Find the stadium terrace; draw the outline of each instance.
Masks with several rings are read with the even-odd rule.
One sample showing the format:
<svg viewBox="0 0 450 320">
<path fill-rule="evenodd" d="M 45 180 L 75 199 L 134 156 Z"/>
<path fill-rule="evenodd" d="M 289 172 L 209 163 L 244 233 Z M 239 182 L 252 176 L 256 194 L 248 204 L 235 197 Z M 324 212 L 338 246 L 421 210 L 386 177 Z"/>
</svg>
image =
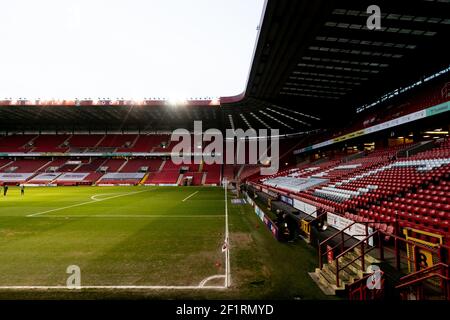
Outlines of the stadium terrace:
<svg viewBox="0 0 450 320">
<path fill-rule="evenodd" d="M 0 299 L 31 300 L 147 299 L 146 314 L 163 308 L 163 316 L 191 315 L 202 318 L 254 314 L 278 318 L 301 317 L 304 310 L 317 310 L 320 316 L 333 319 L 342 311 L 346 317 L 367 313 L 368 307 L 361 312 L 347 301 L 383 301 L 399 307 L 402 320 L 424 300 L 450 301 L 450 57 L 447 43 L 450 35 L 450 0 L 411 0 L 404 6 L 401 1 L 261 0 L 193 1 L 170 0 L 138 1 L 20 1 L 0 1 L 0 42 L 6 46 L 0 57 Z M 440 304 L 426 308 L 428 320 L 433 320 Z M 307 302 L 320 300 L 321 309 Z M 401 301 L 412 301 L 404 309 Z M 129 313 L 135 308 L 120 308 Z"/>
<path fill-rule="evenodd" d="M 217 129 L 209 129 L 203 133 L 202 124 L 199 120 L 194 123 L 194 132 L 192 134 L 185 129 L 176 129 L 171 136 L 171 141 L 181 141 L 172 148 L 172 161 L 176 164 L 189 164 L 193 163 L 198 164 L 204 163 L 209 164 L 223 164 L 225 163 L 230 165 L 239 164 L 243 165 L 247 164 L 252 165 L 264 164 L 261 168 L 261 174 L 266 175 L 271 175 L 277 173 L 279 166 L 279 132 L 275 129 L 268 135 L 267 129 L 260 129 L 259 132 L 253 129 L 244 130 L 240 129 L 235 130 L 231 129 L 226 129 L 226 138 L 224 138 L 222 132 Z M 202 147 L 204 142 L 211 142 L 205 146 L 202 151 Z M 192 145 L 194 145 L 194 152 L 192 152 Z M 270 139 L 270 146 L 267 144 Z"/>
</svg>

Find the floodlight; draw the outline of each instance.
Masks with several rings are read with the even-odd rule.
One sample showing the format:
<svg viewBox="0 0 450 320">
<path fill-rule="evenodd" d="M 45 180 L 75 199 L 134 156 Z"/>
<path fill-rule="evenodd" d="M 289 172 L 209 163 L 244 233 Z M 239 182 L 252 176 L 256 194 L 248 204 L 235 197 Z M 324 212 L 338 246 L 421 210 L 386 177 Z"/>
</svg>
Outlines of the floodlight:
<svg viewBox="0 0 450 320">
<path fill-rule="evenodd" d="M 174 106 L 185 105 L 187 104 L 187 100 L 185 98 L 175 97 L 170 97 L 167 101 L 169 105 Z"/>
</svg>

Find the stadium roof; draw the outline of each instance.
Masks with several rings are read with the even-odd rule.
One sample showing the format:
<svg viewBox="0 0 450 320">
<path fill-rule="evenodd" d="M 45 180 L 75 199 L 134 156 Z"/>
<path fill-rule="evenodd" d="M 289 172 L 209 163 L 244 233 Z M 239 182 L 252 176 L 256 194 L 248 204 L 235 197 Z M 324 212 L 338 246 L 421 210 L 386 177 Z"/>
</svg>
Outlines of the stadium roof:
<svg viewBox="0 0 450 320">
<path fill-rule="evenodd" d="M 195 106 L 172 108 L 163 103 L 158 106 L 127 106 L 53 107 L 34 109 L 30 107 L 0 107 L 0 124 L 5 128 L 19 128 L 23 130 L 41 125 L 66 128 L 155 129 L 169 130 L 176 127 L 192 128 L 193 120 L 206 120 L 204 127 L 239 128 L 277 128 L 284 132 L 309 132 L 316 129 L 342 126 L 342 120 L 355 116 L 357 108 L 373 101 L 390 91 L 409 84 L 448 67 L 450 63 L 446 46 L 450 32 L 450 0 L 376 1 L 381 10 L 381 30 L 369 30 L 365 24 L 369 15 L 366 10 L 374 1 L 317 0 L 311 1 L 267 0 L 246 90 L 241 96 L 220 99 L 222 108 L 207 106 Z"/>
<path fill-rule="evenodd" d="M 222 127 L 220 109 L 216 107 L 192 106 L 188 107 L 178 106 L 170 106 L 164 104 L 157 106 L 122 105 L 114 106 L 52 106 L 46 107 L 26 106 L 0 107 L 0 122 L 1 130 L 12 132 L 22 132 L 38 130 L 47 131 L 73 131 L 86 130 L 99 132 L 136 131 L 146 132 L 165 131 L 171 131 L 178 128 L 185 128 L 189 130 L 193 130 L 195 120 L 203 120 L 203 129 Z"/>
<path fill-rule="evenodd" d="M 242 110 L 258 105 L 259 110 L 277 107 L 287 112 L 275 117 L 286 122 L 286 128 L 293 127 L 300 131 L 307 128 L 285 117 L 295 111 L 313 115 L 323 120 L 317 125 L 324 127 L 332 126 L 336 120 L 354 116 L 356 109 L 363 104 L 369 103 L 388 92 L 416 81 L 427 75 L 433 74 L 449 66 L 450 62 L 447 48 L 450 31 L 450 0 L 372 1 L 360 0 L 356 1 L 330 0 L 300 1 L 278 0 L 268 2 L 262 27 L 246 91 L 246 99 L 234 105 Z M 381 10 L 381 30 L 369 30 L 366 24 L 368 17 L 367 8 L 375 3 Z M 262 120 L 268 119 L 262 114 Z M 257 124 L 257 120 L 251 122 Z"/>
</svg>

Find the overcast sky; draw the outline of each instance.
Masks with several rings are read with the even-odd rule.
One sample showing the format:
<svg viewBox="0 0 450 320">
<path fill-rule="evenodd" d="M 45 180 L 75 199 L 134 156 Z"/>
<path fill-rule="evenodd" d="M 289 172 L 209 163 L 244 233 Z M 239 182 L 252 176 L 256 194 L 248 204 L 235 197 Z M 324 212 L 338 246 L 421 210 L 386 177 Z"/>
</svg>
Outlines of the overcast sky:
<svg viewBox="0 0 450 320">
<path fill-rule="evenodd" d="M 244 90 L 249 70 L 263 8 L 265 0 L 15 0 L 0 0 L 0 98 L 40 98 L 44 99 L 95 98 L 130 98 L 137 99 L 153 97 L 185 98 L 210 96 L 214 97 L 236 95 Z"/>
</svg>

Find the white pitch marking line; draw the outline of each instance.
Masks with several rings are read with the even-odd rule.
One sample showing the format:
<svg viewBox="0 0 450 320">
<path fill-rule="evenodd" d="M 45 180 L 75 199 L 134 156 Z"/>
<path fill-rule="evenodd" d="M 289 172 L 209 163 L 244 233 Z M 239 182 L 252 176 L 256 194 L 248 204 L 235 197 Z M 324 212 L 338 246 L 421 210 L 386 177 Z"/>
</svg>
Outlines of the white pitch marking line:
<svg viewBox="0 0 450 320">
<path fill-rule="evenodd" d="M 225 287 L 228 288 L 230 284 L 231 280 L 230 265 L 230 260 L 229 253 L 230 255 L 229 249 L 230 245 L 229 240 L 229 233 L 228 218 L 228 214 L 227 193 L 227 182 L 225 178 L 225 231 L 225 246 L 226 244 L 225 257 L 226 261 L 225 266 Z"/>
<path fill-rule="evenodd" d="M 73 291 L 77 290 L 96 289 L 103 289 L 126 290 L 194 290 L 201 289 L 206 290 L 217 289 L 222 290 L 227 288 L 223 286 L 167 286 L 149 286 L 141 285 L 143 286 L 135 285 L 120 285 L 118 286 L 85 286 L 70 288 L 66 286 L 0 286 L 0 290 L 66 290 Z"/>
<path fill-rule="evenodd" d="M 206 290 L 223 290 L 228 288 L 225 286 L 206 286 L 205 284 L 209 281 L 215 279 L 225 278 L 227 275 L 214 275 L 203 279 L 197 286 L 180 286 L 146 285 L 121 285 L 113 286 L 109 285 L 91 286 L 82 286 L 71 288 L 64 286 L 0 286 L 0 291 L 3 290 L 68 290 L 72 291 L 76 290 L 97 289 L 103 289 L 126 290 L 199 290 L 197 289 Z"/>
<path fill-rule="evenodd" d="M 226 262 L 225 269 L 226 267 L 225 275 L 215 275 L 205 278 L 196 286 L 149 286 L 141 285 L 143 286 L 130 285 L 108 286 L 82 286 L 73 288 L 69 288 L 66 286 L 0 286 L 0 290 L 68 290 L 72 291 L 76 290 L 99 289 L 130 290 L 223 290 L 229 287 L 230 280 L 229 241 L 228 236 L 229 232 L 228 225 L 228 214 L 227 195 L 226 182 L 225 184 L 225 219 L 226 223 L 225 228 L 225 239 L 227 244 L 227 248 L 225 252 L 226 258 Z M 207 282 L 213 279 L 218 279 L 221 278 L 225 278 L 225 286 L 204 286 Z M 103 201 L 112 198 L 119 197 L 115 196 L 116 197 L 111 197 L 100 200 L 92 201 L 80 204 L 79 205 L 95 202 Z M 64 216 L 42 216 L 45 217 L 66 217 Z M 61 210 L 65 208 L 52 209 L 51 211 Z M 122 194 L 118 196 L 123 196 L 128 194 Z M 223 215 L 214 215 L 217 216 L 223 217 Z M 144 192 L 145 191 L 135 192 L 136 193 Z M 163 216 L 167 218 L 167 215 Z M 128 215 L 123 217 L 129 217 Z"/>
<path fill-rule="evenodd" d="M 120 194 L 122 195 L 129 194 L 129 192 L 125 193 L 116 192 L 114 193 L 104 193 L 96 194 L 90 197 L 91 200 L 93 200 L 97 201 L 102 200 L 101 196 L 110 195 L 116 195 Z M 100 197 L 100 199 L 97 198 Z"/>
<path fill-rule="evenodd" d="M 205 287 L 205 283 L 206 284 L 209 281 L 215 279 L 219 279 L 227 277 L 224 275 L 214 275 L 209 277 L 208 277 L 204 279 L 200 282 L 199 287 Z M 211 286 L 206 286 L 206 287 L 210 287 Z"/>
<path fill-rule="evenodd" d="M 76 204 L 59 208 L 49 210 L 35 213 L 27 215 L 26 217 L 33 217 L 41 215 L 46 213 L 58 211 L 74 207 L 85 205 L 87 204 L 99 202 L 111 199 L 140 193 L 154 190 L 156 189 L 151 189 L 153 190 L 146 190 L 122 194 L 105 198 L 98 200 L 94 200 Z"/>
<path fill-rule="evenodd" d="M 222 290 L 228 288 L 224 286 L 204 286 L 207 282 L 214 279 L 225 278 L 225 275 L 214 275 L 203 279 L 197 286 L 179 286 L 145 285 L 121 285 L 113 286 L 109 285 L 99 286 L 82 286 L 70 288 L 66 286 L 4 286 L 0 286 L 0 290 L 69 290 L 98 289 L 111 289 L 118 290 L 116 289 L 127 290 L 185 290 L 208 289 L 218 289 Z"/>
<path fill-rule="evenodd" d="M 44 218 L 78 218 L 76 217 L 83 218 L 211 218 L 224 217 L 224 215 L 152 215 L 148 214 L 150 215 L 41 215 L 37 217 Z"/>
<path fill-rule="evenodd" d="M 184 202 L 199 192 L 200 191 L 197 191 L 193 193 L 188 196 L 184 199 L 181 201 Z"/>
</svg>

